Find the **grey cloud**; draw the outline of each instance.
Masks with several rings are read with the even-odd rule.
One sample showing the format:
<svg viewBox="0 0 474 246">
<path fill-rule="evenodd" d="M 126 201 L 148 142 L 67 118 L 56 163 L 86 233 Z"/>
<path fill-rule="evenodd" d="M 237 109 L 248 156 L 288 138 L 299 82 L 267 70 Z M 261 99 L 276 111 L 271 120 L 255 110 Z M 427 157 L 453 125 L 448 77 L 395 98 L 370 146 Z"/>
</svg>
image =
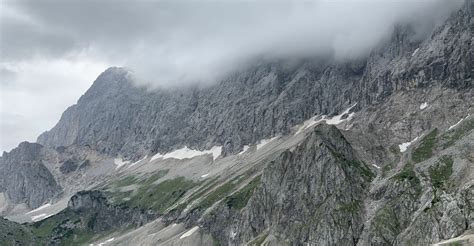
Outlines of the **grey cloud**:
<svg viewBox="0 0 474 246">
<path fill-rule="evenodd" d="M 0 14 L 0 149 L 7 150 L 24 140 L 34 140 L 40 132 L 53 126 L 65 108 L 73 103 L 90 85 L 95 77 L 108 66 L 126 66 L 133 70 L 138 82 L 153 86 L 187 85 L 193 83 L 212 83 L 228 73 L 247 65 L 254 58 L 264 59 L 299 58 L 303 56 L 326 56 L 338 59 L 349 59 L 366 55 L 373 47 L 390 35 L 396 24 L 412 23 L 417 33 L 412 38 L 421 38 L 430 33 L 434 26 L 462 4 L 463 0 L 336 0 L 292 1 L 238 0 L 216 1 L 166 0 L 162 1 L 142 0 L 2 0 Z"/>
<path fill-rule="evenodd" d="M 438 21 L 442 21 L 450 12 L 461 5 L 462 0 L 378 1 L 243 1 L 107 1 L 77 0 L 64 1 L 50 0 L 21 1 L 10 2 L 10 7 L 32 19 L 40 28 L 28 26 L 20 27 L 18 23 L 6 21 L 1 30 L 9 37 L 3 38 L 2 52 L 7 58 L 20 57 L 27 59 L 33 54 L 52 56 L 86 51 L 120 65 L 128 66 L 144 81 L 160 85 L 206 82 L 215 80 L 246 60 L 258 56 L 282 57 L 332 54 L 339 59 L 353 58 L 365 55 L 372 47 L 389 35 L 397 23 L 413 23 L 419 38 L 429 33 Z"/>
</svg>

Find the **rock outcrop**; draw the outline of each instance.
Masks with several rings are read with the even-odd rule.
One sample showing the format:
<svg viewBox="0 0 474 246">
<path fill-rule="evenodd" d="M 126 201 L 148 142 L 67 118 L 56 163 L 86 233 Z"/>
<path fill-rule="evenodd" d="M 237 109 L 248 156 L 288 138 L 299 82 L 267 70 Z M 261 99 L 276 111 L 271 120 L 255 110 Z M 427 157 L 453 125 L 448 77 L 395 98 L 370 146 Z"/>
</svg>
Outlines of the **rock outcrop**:
<svg viewBox="0 0 474 246">
<path fill-rule="evenodd" d="M 51 173 L 42 162 L 42 157 L 43 146 L 39 144 L 33 143 L 23 142 L 15 149 L 8 153 L 4 153 L 0 159 L 0 191 L 5 192 L 9 200 L 16 204 L 25 203 L 31 208 L 35 208 L 40 206 L 48 200 L 53 198 L 62 192 L 62 188 L 60 187 Z"/>
<path fill-rule="evenodd" d="M 86 216 L 94 216 L 94 223 L 89 223 L 89 229 L 95 232 L 107 231 L 113 228 L 128 228 L 141 226 L 150 221 L 158 216 L 156 213 L 135 208 L 111 205 L 100 191 L 84 191 L 78 193 L 72 197 L 68 203 L 68 209 L 79 215 Z"/>
<path fill-rule="evenodd" d="M 283 152 L 280 157 L 268 164 L 263 173 L 260 184 L 244 209 L 240 211 L 232 211 L 223 203 L 218 210 L 205 217 L 204 227 L 213 235 L 225 244 L 236 245 L 252 241 L 255 237 L 263 240 L 267 238 L 290 244 L 333 245 L 356 245 L 363 229 L 364 219 L 364 206 L 363 201 L 368 193 L 368 186 L 374 175 L 368 166 L 358 159 L 354 150 L 336 127 L 327 125 L 320 125 L 295 150 Z M 237 217 L 231 213 L 238 213 Z"/>
<path fill-rule="evenodd" d="M 87 145 L 103 153 L 114 155 L 120 154 L 129 159 L 136 159 L 149 153 L 164 152 L 185 146 L 203 150 L 216 145 L 224 146 L 224 153 L 238 153 L 244 145 L 281 133 L 287 133 L 291 127 L 317 114 L 331 115 L 357 102 L 358 109 L 383 102 L 396 92 L 438 86 L 459 90 L 472 89 L 472 52 L 471 37 L 472 1 L 467 1 L 465 5 L 425 39 L 415 39 L 411 26 L 401 26 L 396 29 L 391 39 L 372 52 L 369 57 L 351 61 L 339 62 L 330 57 L 325 57 L 297 62 L 260 62 L 246 70 L 237 72 L 215 85 L 203 88 L 149 90 L 136 87 L 131 76 L 125 69 L 111 68 L 100 75 L 89 90 L 79 100 L 77 104 L 67 109 L 55 127 L 38 138 L 38 142 L 48 146 Z"/>
</svg>

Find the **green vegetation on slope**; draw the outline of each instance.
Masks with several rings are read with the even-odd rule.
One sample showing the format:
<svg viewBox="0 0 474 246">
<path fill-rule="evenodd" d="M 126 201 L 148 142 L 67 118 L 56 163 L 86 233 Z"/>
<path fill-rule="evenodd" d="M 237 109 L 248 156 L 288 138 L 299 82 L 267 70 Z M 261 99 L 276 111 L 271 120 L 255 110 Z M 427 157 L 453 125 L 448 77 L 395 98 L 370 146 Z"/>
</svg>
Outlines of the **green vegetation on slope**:
<svg viewBox="0 0 474 246">
<path fill-rule="evenodd" d="M 80 215 L 68 209 L 44 220 L 31 224 L 29 227 L 33 233 L 39 240 L 41 242 L 45 244 L 51 244 L 54 240 L 54 244 L 65 245 L 83 245 L 100 239 L 113 232 L 111 231 L 94 232 L 93 229 L 95 222 L 95 213 L 85 214 Z M 38 242 L 37 245 L 41 245 Z"/>
<path fill-rule="evenodd" d="M 359 170 L 360 174 L 364 177 L 370 182 L 371 182 L 376 175 L 370 170 L 364 162 L 357 160 L 350 160 L 345 158 L 345 156 L 337 152 L 330 148 L 328 148 L 332 155 L 338 160 L 346 164 Z"/>
<path fill-rule="evenodd" d="M 254 188 L 259 184 L 260 180 L 260 176 L 253 179 L 249 184 L 244 187 L 233 196 L 228 197 L 230 193 L 236 189 L 243 181 L 250 177 L 251 172 L 247 172 L 223 184 L 205 195 L 204 198 L 199 201 L 195 208 L 198 209 L 205 209 L 210 207 L 214 204 L 220 200 L 225 198 L 225 203 L 229 202 L 231 203 L 226 205 L 231 206 L 237 206 L 233 208 L 239 209 L 241 206 L 245 206 L 248 200 L 253 193 Z M 208 191 L 202 193 L 203 195 Z"/>
<path fill-rule="evenodd" d="M 392 177 L 393 180 L 403 181 L 407 180 L 406 181 L 410 182 L 411 185 L 415 187 L 419 187 L 420 183 L 420 181 L 416 175 L 415 173 L 413 164 L 409 163 L 407 163 L 401 171 Z"/>
<path fill-rule="evenodd" d="M 200 201 L 197 207 L 203 209 L 210 207 L 215 203 L 221 199 L 225 198 L 238 184 L 240 182 L 235 182 L 238 181 L 234 179 L 234 180 L 228 182 L 220 186 L 216 189 L 210 193 L 205 196 L 203 200 Z"/>
<path fill-rule="evenodd" d="M 350 214 L 351 213 L 355 213 L 359 211 L 360 211 L 361 207 L 360 203 L 362 203 L 359 201 L 353 201 L 349 203 L 345 203 L 339 204 L 339 206 L 338 210 L 342 211 L 341 212 Z"/>
<path fill-rule="evenodd" d="M 412 199 L 417 199 L 420 194 L 422 189 L 421 184 L 419 179 L 416 175 L 413 164 L 409 163 L 407 163 L 402 170 L 391 178 L 391 180 L 401 182 L 407 182 L 411 185 L 410 186 L 411 189 L 407 190 L 408 194 L 410 190 L 414 191 L 415 192 L 410 194 L 415 197 Z"/>
<path fill-rule="evenodd" d="M 265 232 L 261 234 L 256 237 L 256 238 L 247 244 L 250 246 L 258 246 L 262 245 L 264 241 L 265 241 L 268 236 L 269 233 L 267 232 Z"/>
<path fill-rule="evenodd" d="M 433 154 L 433 149 L 436 143 L 437 139 L 438 129 L 436 128 L 433 130 L 427 135 L 422 139 L 420 145 L 415 149 L 414 150 L 412 154 L 412 160 L 414 163 L 418 163 L 430 158 Z"/>
<path fill-rule="evenodd" d="M 462 121 L 458 126 L 453 129 L 449 131 L 448 131 L 441 136 L 441 146 L 443 149 L 447 148 L 451 146 L 457 141 L 468 134 L 469 133 L 474 129 L 474 118 L 473 118 Z"/>
<path fill-rule="evenodd" d="M 107 195 L 113 203 L 120 204 L 130 207 L 136 207 L 144 209 L 150 209 L 162 213 L 167 209 L 174 204 L 189 190 L 199 184 L 183 177 L 179 177 L 167 180 L 157 183 L 159 179 L 166 175 L 167 171 L 161 171 L 147 178 L 143 179 L 133 178 L 127 177 L 111 185 L 113 188 L 108 191 Z M 138 186 L 133 190 L 120 191 L 120 187 L 130 186 L 131 185 Z"/>
<path fill-rule="evenodd" d="M 432 183 L 435 188 L 440 189 L 444 189 L 449 188 L 449 179 L 453 171 L 452 166 L 453 168 L 453 161 L 452 157 L 448 155 L 443 155 L 445 156 L 442 156 L 437 164 L 429 169 L 430 178 Z"/>
<path fill-rule="evenodd" d="M 0 218 L 0 245 L 10 246 L 11 245 L 34 245 L 38 242 L 38 238 L 34 235 L 28 227 L 17 223 L 6 220 L 7 219 Z"/>
<path fill-rule="evenodd" d="M 248 202 L 248 201 L 253 194 L 255 189 L 259 186 L 261 178 L 261 175 L 259 175 L 250 182 L 240 190 L 236 192 L 230 196 L 226 198 L 225 202 L 229 208 L 233 208 L 239 210 L 246 206 Z"/>
<path fill-rule="evenodd" d="M 395 238 L 401 231 L 402 227 L 395 212 L 390 206 L 387 205 L 382 208 L 378 210 L 374 218 L 373 226 L 377 235 L 382 238 L 387 245 L 392 245 Z"/>
</svg>

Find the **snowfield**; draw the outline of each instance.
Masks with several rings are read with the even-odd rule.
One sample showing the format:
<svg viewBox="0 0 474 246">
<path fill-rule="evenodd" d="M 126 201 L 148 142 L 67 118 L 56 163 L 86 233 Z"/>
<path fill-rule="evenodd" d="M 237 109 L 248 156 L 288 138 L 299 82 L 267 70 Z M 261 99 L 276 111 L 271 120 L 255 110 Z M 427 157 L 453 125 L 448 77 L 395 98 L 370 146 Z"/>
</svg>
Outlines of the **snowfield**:
<svg viewBox="0 0 474 246">
<path fill-rule="evenodd" d="M 52 205 L 49 203 L 47 203 L 37 208 L 26 213 L 27 214 L 29 214 L 37 212 L 46 208 Z"/>
<path fill-rule="evenodd" d="M 44 213 L 34 216 L 31 217 L 31 220 L 34 222 L 47 218 L 53 215 L 54 214 L 49 214 Z"/>
<path fill-rule="evenodd" d="M 450 130 L 454 128 L 459 125 L 462 121 L 468 118 L 469 118 L 470 115 L 468 115 L 464 118 L 463 118 L 453 125 L 452 125 L 447 129 Z"/>
<path fill-rule="evenodd" d="M 400 144 L 399 145 L 400 152 L 402 152 L 402 153 L 406 151 L 411 144 L 415 142 L 420 138 L 418 137 L 416 137 L 416 138 L 409 142 L 407 142 Z"/>
<path fill-rule="evenodd" d="M 98 244 L 97 246 L 102 246 L 108 243 L 113 241 L 115 238 L 111 238 L 103 242 Z"/>
<path fill-rule="evenodd" d="M 182 239 L 190 236 L 200 228 L 197 226 L 194 227 L 182 235 L 181 235 L 179 239 Z"/>
<path fill-rule="evenodd" d="M 115 158 L 114 161 L 115 166 L 116 164 L 116 169 L 118 169 L 123 166 L 130 163 L 130 161 L 123 161 L 123 159 L 121 158 Z"/>
<path fill-rule="evenodd" d="M 215 160 L 221 155 L 222 151 L 222 146 L 215 146 L 210 149 L 211 150 L 200 151 L 191 149 L 186 146 L 185 147 L 173 151 L 164 155 L 159 153 L 153 156 L 150 161 L 152 161 L 160 158 L 163 159 L 167 159 L 171 158 L 180 160 L 193 158 L 199 156 L 203 155 L 210 154 L 213 156 L 213 160 Z"/>
<path fill-rule="evenodd" d="M 350 110 L 358 104 L 356 102 L 355 104 L 351 106 L 345 110 L 340 114 L 332 117 L 330 118 L 326 118 L 327 116 L 322 114 L 321 119 L 315 120 L 320 117 L 317 115 L 306 121 L 303 124 L 297 131 L 294 135 L 297 135 L 306 129 L 307 129 L 323 122 L 324 122 L 329 125 L 337 125 L 350 120 L 353 118 L 354 114 L 353 112 L 349 114 Z M 347 115 L 347 117 L 343 119 L 342 116 Z"/>
<path fill-rule="evenodd" d="M 421 110 L 422 110 L 428 107 L 428 104 L 425 102 L 421 104 L 419 108 Z"/>
<path fill-rule="evenodd" d="M 237 154 L 240 155 L 241 155 L 245 153 L 250 147 L 248 145 L 244 145 L 243 148 L 243 150 L 239 153 Z"/>
</svg>

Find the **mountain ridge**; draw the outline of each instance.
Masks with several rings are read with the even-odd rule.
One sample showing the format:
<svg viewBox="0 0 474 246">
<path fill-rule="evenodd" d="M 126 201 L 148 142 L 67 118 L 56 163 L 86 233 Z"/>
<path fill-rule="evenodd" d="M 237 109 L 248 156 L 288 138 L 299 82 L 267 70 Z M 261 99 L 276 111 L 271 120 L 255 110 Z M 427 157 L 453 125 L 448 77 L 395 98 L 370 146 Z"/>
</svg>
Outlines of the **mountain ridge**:
<svg viewBox="0 0 474 246">
<path fill-rule="evenodd" d="M 252 244 L 275 245 L 302 243 L 322 245 L 423 245 L 473 233 L 474 193 L 473 137 L 472 26 L 473 1 L 469 0 L 425 40 L 411 40 L 409 27 L 398 27 L 388 42 L 375 49 L 367 59 L 339 63 L 331 60 L 307 60 L 290 64 L 283 61 L 263 63 L 232 75 L 217 84 L 203 88 L 150 90 L 135 85 L 126 69 L 110 68 L 103 72 L 77 103 L 66 110 L 54 128 L 38 137 L 38 143 L 25 143 L 0 158 L 0 176 L 4 182 L 0 182 L 0 202 L 8 204 L 2 213 L 12 220 L 32 223 L 20 227 L 39 242 L 58 244 L 66 242 L 123 244 L 140 243 L 147 245 L 159 242 L 165 245 L 229 245 Z M 208 150 L 215 146 L 223 146 L 221 156 L 204 152 L 191 158 L 176 155 L 172 158 L 163 158 L 164 154 L 176 150 Z M 138 219 L 130 227 L 119 218 L 103 219 L 110 214 L 122 212 Z M 89 206 L 89 214 L 70 210 L 82 200 L 98 206 Z M 45 182 L 38 183 L 36 176 L 27 174 L 37 169 L 44 171 Z M 130 230 L 111 226 L 115 219 Z M 25 178 L 12 180 L 4 178 L 14 175 Z M 96 230 L 98 225 L 105 225 L 107 230 Z M 25 190 L 20 192 L 14 188 L 20 186 Z"/>
</svg>

